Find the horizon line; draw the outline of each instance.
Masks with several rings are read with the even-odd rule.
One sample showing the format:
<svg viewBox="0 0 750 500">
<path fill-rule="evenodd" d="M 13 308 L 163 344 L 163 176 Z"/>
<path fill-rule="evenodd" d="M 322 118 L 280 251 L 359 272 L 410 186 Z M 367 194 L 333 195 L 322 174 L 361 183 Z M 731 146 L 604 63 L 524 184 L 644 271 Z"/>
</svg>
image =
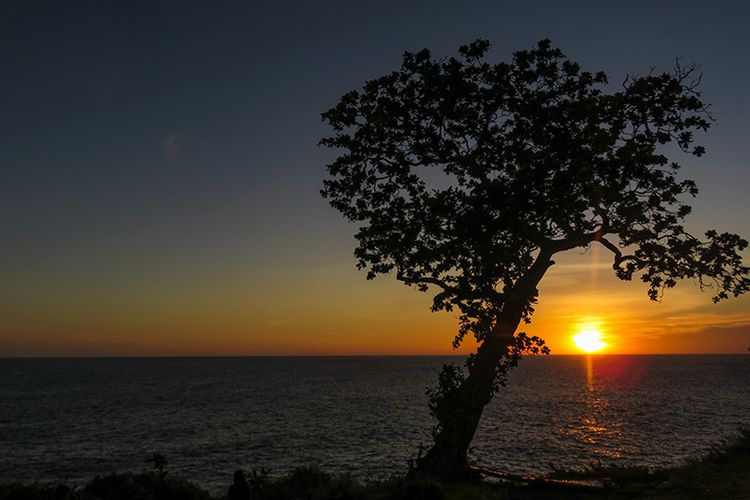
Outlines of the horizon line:
<svg viewBox="0 0 750 500">
<path fill-rule="evenodd" d="M 104 359 L 211 359 L 222 358 L 229 359 L 252 358 L 443 358 L 447 357 L 456 358 L 467 358 L 465 354 L 241 354 L 237 355 L 185 354 L 167 354 L 151 355 L 144 355 L 32 355 L 8 356 L 0 355 L 0 361 L 9 360 L 25 360 Z M 526 358 L 539 357 L 555 357 L 574 356 L 581 357 L 588 356 L 595 357 L 618 356 L 749 356 L 750 352 L 741 352 L 706 352 L 684 353 L 566 353 L 543 355 L 527 355 Z"/>
</svg>

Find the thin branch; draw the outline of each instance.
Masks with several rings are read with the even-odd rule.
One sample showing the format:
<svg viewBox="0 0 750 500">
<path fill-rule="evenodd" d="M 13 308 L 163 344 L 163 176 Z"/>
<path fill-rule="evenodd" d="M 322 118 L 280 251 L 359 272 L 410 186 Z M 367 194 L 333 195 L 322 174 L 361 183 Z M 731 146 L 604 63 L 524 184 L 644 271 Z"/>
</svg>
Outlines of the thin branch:
<svg viewBox="0 0 750 500">
<path fill-rule="evenodd" d="M 559 252 L 573 249 L 579 247 L 584 247 L 602 235 L 601 230 L 598 230 L 592 233 L 588 233 L 571 236 L 563 239 L 548 239 L 541 244 L 540 247 L 543 251 L 551 255 Z"/>
<path fill-rule="evenodd" d="M 415 284 L 429 284 L 438 286 L 442 288 L 447 291 L 455 290 L 455 288 L 449 285 L 444 281 L 438 278 L 421 276 L 415 277 L 407 277 L 399 270 L 397 272 L 396 279 L 410 285 Z"/>
<path fill-rule="evenodd" d="M 436 285 L 444 290 L 436 297 L 446 298 L 450 295 L 462 298 L 475 299 L 492 299 L 496 300 L 502 298 L 504 294 L 495 290 L 486 290 L 482 291 L 476 290 L 468 290 L 449 285 L 446 281 L 438 278 L 427 276 L 421 276 L 407 277 L 399 270 L 396 275 L 396 279 L 410 285 Z"/>
</svg>

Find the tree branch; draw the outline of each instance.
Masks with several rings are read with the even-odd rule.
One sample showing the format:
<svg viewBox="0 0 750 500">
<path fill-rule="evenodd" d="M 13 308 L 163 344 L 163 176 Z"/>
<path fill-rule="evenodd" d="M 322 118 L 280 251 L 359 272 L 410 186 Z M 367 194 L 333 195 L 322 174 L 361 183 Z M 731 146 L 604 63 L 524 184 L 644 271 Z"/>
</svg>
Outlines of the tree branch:
<svg viewBox="0 0 750 500">
<path fill-rule="evenodd" d="M 597 237 L 601 237 L 601 229 L 594 232 L 576 235 L 561 239 L 546 239 L 540 246 L 541 250 L 552 255 L 559 252 L 568 250 L 579 247 L 583 247 L 596 240 Z"/>
<path fill-rule="evenodd" d="M 494 290 L 489 290 L 483 291 L 462 289 L 458 287 L 450 285 L 444 280 L 438 278 L 427 276 L 406 277 L 400 269 L 396 275 L 396 279 L 408 285 L 436 285 L 444 290 L 436 297 L 446 298 L 450 295 L 461 298 L 478 299 L 484 299 L 491 298 L 497 300 L 505 295 Z"/>
<path fill-rule="evenodd" d="M 406 277 L 401 270 L 397 271 L 396 279 L 405 283 L 409 285 L 424 284 L 429 284 L 438 286 L 442 288 L 446 291 L 449 291 L 455 289 L 444 281 L 440 279 L 432 277 L 419 276 L 415 277 Z"/>
<path fill-rule="evenodd" d="M 614 254 L 613 268 L 617 269 L 621 263 L 627 261 L 636 260 L 636 257 L 633 255 L 623 255 L 622 251 L 618 248 L 615 244 L 603 237 L 598 238 L 594 241 L 597 241 Z"/>
</svg>

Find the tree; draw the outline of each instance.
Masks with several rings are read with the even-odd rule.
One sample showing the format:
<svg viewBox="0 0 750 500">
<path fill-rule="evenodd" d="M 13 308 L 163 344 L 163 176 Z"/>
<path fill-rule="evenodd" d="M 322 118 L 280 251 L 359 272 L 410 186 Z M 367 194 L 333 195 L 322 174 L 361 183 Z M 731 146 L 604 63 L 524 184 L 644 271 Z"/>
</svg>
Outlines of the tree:
<svg viewBox="0 0 750 500">
<path fill-rule="evenodd" d="M 699 77 L 694 66 L 675 68 L 674 72 L 627 78 L 619 90 L 611 91 L 605 74 L 587 72 L 544 39 L 533 49 L 515 53 L 509 63 L 490 64 L 484 60 L 490 44 L 482 39 L 460 48 L 458 57 L 434 60 L 428 50 L 404 54 L 401 69 L 365 83 L 360 91 L 347 92 L 336 106 L 321 115 L 335 132 L 320 143 L 341 153 L 329 166 L 322 195 L 349 220 L 358 224 L 356 258 L 369 279 L 387 273 L 423 292 L 434 291 L 432 310 L 457 311 L 459 322 L 454 348 L 470 333 L 480 345 L 461 368 L 447 364 L 440 373 L 438 388 L 430 392 L 430 409 L 437 421 L 432 448 L 419 460 L 419 468 L 439 475 L 466 473 L 467 452 L 483 410 L 523 353 L 549 352 L 542 339 L 516 332 L 521 322 L 530 322 L 538 294 L 537 286 L 560 252 L 600 244 L 612 254 L 614 275 L 625 281 L 638 277 L 647 285 L 648 298 L 655 300 L 680 280 L 693 279 L 701 289 L 713 288 L 714 302 L 749 291 L 750 277 L 740 253 L 749 244 L 737 235 L 710 230 L 700 239 L 686 232 L 682 222 L 691 210 L 683 199 L 698 194 L 694 181 L 678 179 L 679 165 L 666 156 L 680 151 L 700 157 L 705 148 L 694 144 L 694 132 L 708 130 L 712 119 L 698 92 Z"/>
</svg>

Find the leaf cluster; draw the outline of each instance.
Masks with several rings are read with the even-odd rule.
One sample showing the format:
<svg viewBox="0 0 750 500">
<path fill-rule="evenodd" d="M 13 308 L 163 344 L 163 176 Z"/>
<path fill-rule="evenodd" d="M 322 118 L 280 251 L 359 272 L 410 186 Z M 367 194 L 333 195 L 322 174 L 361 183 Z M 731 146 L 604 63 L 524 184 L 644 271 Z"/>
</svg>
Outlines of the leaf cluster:
<svg viewBox="0 0 750 500">
<path fill-rule="evenodd" d="M 750 282 L 740 254 L 748 242 L 736 235 L 709 231 L 702 240 L 687 233 L 682 222 L 692 209 L 684 200 L 697 194 L 695 182 L 677 177 L 680 165 L 666 155 L 676 150 L 702 157 L 705 148 L 695 143 L 695 133 L 708 130 L 712 119 L 697 89 L 700 79 L 695 66 L 676 66 L 674 71 L 627 78 L 619 89 L 613 91 L 604 72 L 587 72 L 544 39 L 533 49 L 516 52 L 509 62 L 491 63 L 484 60 L 491 44 L 481 39 L 460 48 L 458 57 L 435 59 L 428 50 L 404 54 L 401 68 L 364 84 L 363 88 L 346 93 L 337 105 L 321 115 L 334 131 L 320 143 L 340 152 L 331 164 L 321 194 L 349 220 L 358 224 L 356 259 L 369 278 L 393 272 L 399 280 L 422 291 L 435 290 L 432 310 L 458 310 L 461 324 L 455 345 L 470 331 L 481 341 L 508 304 L 536 261 L 566 250 L 602 243 L 612 253 L 614 273 L 625 281 L 639 275 L 653 300 L 681 279 L 695 279 L 701 287 L 714 287 L 716 300 L 747 292 Z M 524 299 L 523 316 L 528 322 L 536 299 L 535 292 Z"/>
</svg>

